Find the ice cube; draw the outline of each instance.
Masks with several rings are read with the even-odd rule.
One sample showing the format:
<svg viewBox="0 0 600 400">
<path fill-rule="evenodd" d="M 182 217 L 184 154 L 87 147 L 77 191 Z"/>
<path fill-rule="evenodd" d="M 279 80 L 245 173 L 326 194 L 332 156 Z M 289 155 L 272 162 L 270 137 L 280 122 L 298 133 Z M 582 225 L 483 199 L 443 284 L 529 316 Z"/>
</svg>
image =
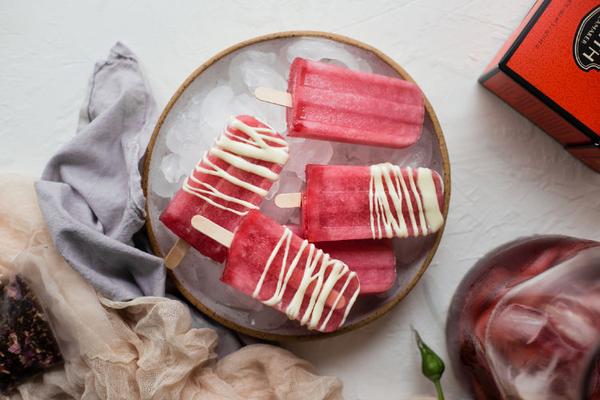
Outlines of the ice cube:
<svg viewBox="0 0 600 400">
<path fill-rule="evenodd" d="M 202 103 L 199 111 L 202 120 L 212 128 L 219 132 L 226 124 L 232 112 L 230 106 L 234 99 L 234 91 L 228 86 L 222 85 L 216 87 L 208 92 Z"/>
<path fill-rule="evenodd" d="M 279 90 L 286 91 L 287 83 L 282 77 L 278 75 L 276 71 L 268 66 L 260 63 L 250 62 L 245 62 L 241 65 L 242 71 L 242 79 L 248 89 L 253 92 L 258 87 L 268 87 Z"/>
<path fill-rule="evenodd" d="M 296 174 L 290 171 L 282 171 L 279 181 L 275 184 L 267 197 L 261 206 L 261 212 L 282 224 L 287 224 L 293 221 L 294 216 L 299 215 L 299 209 L 295 208 L 280 208 L 275 205 L 273 199 L 276 194 L 283 193 L 294 193 L 302 191 L 304 183 Z"/>
<path fill-rule="evenodd" d="M 305 168 L 306 164 L 328 164 L 333 155 L 333 148 L 331 143 L 327 141 L 297 139 L 295 138 L 288 138 L 290 149 L 290 157 L 288 162 L 286 165 L 285 170 L 295 173 L 300 179 L 305 180 Z"/>
<path fill-rule="evenodd" d="M 283 171 L 281 175 L 281 180 L 278 192 L 281 193 L 285 193 L 300 192 L 303 188 L 305 181 L 301 179 L 295 174 L 288 171 Z"/>
<path fill-rule="evenodd" d="M 547 319 L 543 313 L 531 307 L 519 304 L 511 304 L 496 315 L 490 325 L 490 340 L 497 344 L 502 343 L 509 345 L 512 343 L 530 344 L 537 340 L 541 331 L 547 325 Z"/>
<path fill-rule="evenodd" d="M 285 108 L 275 105 L 267 103 L 261 103 L 258 109 L 260 110 L 258 113 L 259 119 L 263 120 L 266 124 L 270 126 L 274 129 L 280 134 L 285 136 L 287 130 L 287 126 L 285 114 Z"/>
<path fill-rule="evenodd" d="M 247 51 L 238 53 L 231 61 L 228 69 L 229 83 L 236 92 L 242 93 L 253 94 L 255 88 L 261 86 L 273 88 L 279 90 L 286 90 L 287 84 L 286 78 L 280 71 L 276 54 L 258 51 Z"/>
<path fill-rule="evenodd" d="M 598 328 L 594 320 L 594 310 L 589 309 L 595 304 L 592 302 L 588 305 L 578 304 L 572 301 L 568 301 L 558 298 L 547 306 L 545 310 L 551 324 L 554 329 L 563 339 L 581 349 L 587 349 L 592 347 L 598 340 Z M 597 303 L 600 299 L 595 299 Z"/>
<path fill-rule="evenodd" d="M 372 71 L 371 65 L 370 65 L 368 61 L 362 58 L 358 57 L 357 56 L 356 60 L 358 67 L 359 70 L 364 72 L 368 72 L 371 73 Z"/>
<path fill-rule="evenodd" d="M 180 174 L 189 174 L 194 167 L 198 162 L 206 151 L 206 146 L 200 144 L 194 143 L 190 143 L 179 152 L 180 159 L 179 160 Z"/>
<path fill-rule="evenodd" d="M 266 200 L 270 200 L 274 198 L 277 193 L 278 193 L 280 185 L 281 180 L 279 180 L 274 183 L 273 184 L 271 188 L 265 197 Z"/>
<path fill-rule="evenodd" d="M 294 58 L 299 57 L 316 61 L 323 61 L 347 67 L 358 71 L 360 67 L 355 56 L 347 50 L 340 44 L 335 42 L 312 38 L 301 38 L 295 40 L 285 49 L 285 53 L 288 63 L 292 62 Z"/>
<path fill-rule="evenodd" d="M 181 140 L 178 134 L 178 130 L 173 128 L 169 126 L 168 129 L 164 129 L 164 133 L 166 136 L 166 145 L 169 150 L 174 153 L 176 153 L 181 149 L 182 145 Z"/>
<path fill-rule="evenodd" d="M 151 182 L 150 189 L 153 193 L 162 198 L 166 199 L 171 198 L 178 188 L 177 184 L 167 181 L 162 170 L 160 172 L 152 174 L 153 178 Z"/>
<path fill-rule="evenodd" d="M 181 176 L 179 162 L 180 156 L 174 153 L 172 153 L 165 156 L 161 161 L 160 167 L 163 175 L 168 183 L 174 183 L 178 182 Z"/>
<path fill-rule="evenodd" d="M 238 54 L 231 61 L 228 72 L 230 78 L 229 83 L 240 95 L 234 98 L 232 104 L 232 114 L 249 114 L 257 117 L 282 134 L 286 129 L 285 118 L 285 108 L 265 102 L 257 101 L 254 96 L 254 90 L 260 86 L 272 88 L 285 91 L 287 86 L 287 78 L 278 68 L 277 58 L 275 54 L 256 51 L 251 51 Z"/>
<path fill-rule="evenodd" d="M 564 397 L 561 395 L 557 396 L 552 393 L 552 382 L 554 381 L 555 369 L 559 358 L 555 356 L 546 368 L 536 370 L 526 369 L 512 369 L 507 366 L 502 370 L 501 379 L 505 382 L 501 382 L 508 388 L 507 398 L 539 400 L 559 400 L 567 398 L 576 398 L 574 397 Z M 572 388 L 577 385 L 571 385 Z"/>
<path fill-rule="evenodd" d="M 272 65 L 276 64 L 277 60 L 277 55 L 273 52 L 268 52 L 252 50 L 247 50 L 245 51 L 241 51 L 233 57 L 230 63 L 229 72 L 230 77 L 232 77 L 232 69 L 237 65 L 247 61 L 259 63 L 266 65 Z"/>
</svg>

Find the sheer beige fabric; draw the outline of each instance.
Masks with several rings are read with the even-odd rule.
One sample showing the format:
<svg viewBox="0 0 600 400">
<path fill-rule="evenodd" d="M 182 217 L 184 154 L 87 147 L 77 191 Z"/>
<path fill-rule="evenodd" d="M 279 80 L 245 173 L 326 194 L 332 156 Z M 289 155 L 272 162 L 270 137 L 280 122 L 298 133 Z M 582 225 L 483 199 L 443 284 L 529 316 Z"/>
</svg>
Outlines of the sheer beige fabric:
<svg viewBox="0 0 600 400">
<path fill-rule="evenodd" d="M 91 286 L 62 259 L 53 246 L 39 211 L 31 179 L 10 175 L 0 175 L 0 252 L 0 273 L 10 271 L 20 272 L 27 278 L 46 307 L 66 360 L 65 366 L 39 376 L 20 386 L 10 399 L 186 399 L 294 399 L 341 399 L 341 383 L 337 378 L 319 376 L 309 363 L 280 348 L 267 345 L 249 345 L 217 362 L 215 352 L 219 339 L 212 329 L 191 329 L 191 316 L 186 306 L 179 302 L 163 298 L 144 297 L 128 302 L 115 302 L 99 297 Z"/>
</svg>

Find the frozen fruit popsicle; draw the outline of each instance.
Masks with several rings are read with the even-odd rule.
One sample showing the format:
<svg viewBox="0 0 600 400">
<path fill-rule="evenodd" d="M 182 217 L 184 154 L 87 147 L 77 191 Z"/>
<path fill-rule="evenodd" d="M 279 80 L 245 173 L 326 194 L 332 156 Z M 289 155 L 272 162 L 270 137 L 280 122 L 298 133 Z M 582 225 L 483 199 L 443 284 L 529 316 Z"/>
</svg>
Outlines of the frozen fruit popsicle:
<svg viewBox="0 0 600 400">
<path fill-rule="evenodd" d="M 223 229 L 203 216 L 195 216 L 192 220 L 192 225 L 201 232 L 211 236 L 229 248 L 226 264 L 221 280 L 225 283 L 284 313 L 290 318 L 298 321 L 309 329 L 325 332 L 334 331 L 343 325 L 360 291 L 360 284 L 355 272 L 351 271 L 345 263 L 334 259 L 308 242 L 293 234 L 289 228 L 284 227 L 257 211 L 251 211 L 241 222 L 233 233 Z"/>
<path fill-rule="evenodd" d="M 215 144 L 201 159 L 161 215 L 160 219 L 173 233 L 203 254 L 218 262 L 225 261 L 227 249 L 209 237 L 198 232 L 191 227 L 191 218 L 196 215 L 205 216 L 217 224 L 229 230 L 234 230 L 247 213 L 251 210 L 258 209 L 258 205 L 277 179 L 288 158 L 288 147 L 284 139 L 270 127 L 251 116 L 242 115 L 232 118 L 222 135 L 216 140 Z"/>
<path fill-rule="evenodd" d="M 326 63 L 296 58 L 291 65 L 288 83 L 288 93 L 280 92 L 264 88 L 257 88 L 256 95 L 259 99 L 288 106 L 286 117 L 289 136 L 399 148 L 403 148 L 414 144 L 420 137 L 424 120 L 424 99 L 421 91 L 416 84 L 400 79 L 369 73 L 360 72 Z"/>
<path fill-rule="evenodd" d="M 306 191 L 302 194 L 285 194 L 276 196 L 276 204 L 285 207 L 302 206 L 301 225 L 304 237 L 313 242 L 375 238 L 410 237 L 424 236 L 438 231 L 443 226 L 443 183 L 439 174 L 427 168 L 401 168 L 388 163 L 369 166 L 350 166 L 306 165 Z"/>
<path fill-rule="evenodd" d="M 369 239 L 362 240 L 352 240 L 321 242 L 314 243 L 316 247 L 329 254 L 332 258 L 337 259 L 347 264 L 350 269 L 356 273 L 360 283 L 360 294 L 377 294 L 386 292 L 392 287 L 396 279 L 396 260 L 393 248 L 392 241 L 388 239 L 375 240 Z M 291 231 L 301 237 L 303 236 L 301 229 L 295 225 L 289 225 Z"/>
</svg>

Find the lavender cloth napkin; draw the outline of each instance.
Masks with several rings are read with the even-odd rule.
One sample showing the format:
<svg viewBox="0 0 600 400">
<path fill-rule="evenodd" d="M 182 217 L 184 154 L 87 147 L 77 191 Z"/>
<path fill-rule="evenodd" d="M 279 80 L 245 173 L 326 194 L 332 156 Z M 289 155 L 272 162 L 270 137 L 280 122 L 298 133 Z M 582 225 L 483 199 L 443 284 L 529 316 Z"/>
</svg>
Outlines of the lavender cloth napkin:
<svg viewBox="0 0 600 400">
<path fill-rule="evenodd" d="M 69 264 L 105 296 L 113 300 L 123 301 L 142 296 L 165 296 L 166 275 L 163 260 L 150 253 L 143 228 L 145 221 L 145 200 L 141 186 L 140 167 L 156 118 L 155 103 L 135 55 L 121 43 L 117 43 L 111 50 L 107 60 L 97 63 L 90 81 L 87 97 L 81 109 L 77 131 L 73 139 L 51 158 L 36 186 L 39 202 L 56 247 Z M 220 349 L 227 353 L 240 347 L 239 340 L 229 331 L 212 323 L 196 312 L 194 316 L 195 327 L 206 326 L 217 329 L 221 337 Z"/>
<path fill-rule="evenodd" d="M 165 274 L 161 259 L 134 247 L 134 236 L 144 225 L 144 199 L 140 182 L 139 164 L 144 152 L 154 120 L 155 104 L 134 55 L 122 44 L 117 44 L 111 51 L 107 60 L 96 64 L 89 86 L 87 97 L 80 112 L 76 136 L 50 159 L 36 188 L 41 208 L 57 248 L 69 263 L 104 295 L 115 300 L 126 300 L 145 295 L 164 296 Z"/>
</svg>

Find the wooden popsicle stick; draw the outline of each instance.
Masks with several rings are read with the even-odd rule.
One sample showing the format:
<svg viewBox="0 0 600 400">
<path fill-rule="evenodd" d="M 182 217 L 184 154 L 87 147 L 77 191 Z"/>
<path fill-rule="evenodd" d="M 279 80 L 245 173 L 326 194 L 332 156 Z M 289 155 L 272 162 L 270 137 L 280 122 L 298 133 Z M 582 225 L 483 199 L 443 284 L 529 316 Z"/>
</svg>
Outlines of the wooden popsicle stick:
<svg viewBox="0 0 600 400">
<path fill-rule="evenodd" d="M 287 107 L 292 107 L 292 97 L 290 93 L 269 88 L 263 87 L 259 87 L 255 89 L 255 97 L 260 100 L 270 103 Z"/>
<path fill-rule="evenodd" d="M 231 244 L 234 234 L 219 225 L 204 217 L 199 215 L 197 215 L 192 218 L 191 223 L 194 228 L 200 232 L 210 237 L 221 244 L 229 248 Z M 339 294 L 337 290 L 332 290 L 325 303 L 331 308 Z M 346 305 L 346 300 L 342 296 L 335 309 L 343 309 Z"/>
<path fill-rule="evenodd" d="M 339 295 L 339 292 L 334 289 L 333 288 L 330 294 L 326 300 L 326 305 L 332 308 L 335 301 Z M 345 308 L 346 304 L 347 304 L 346 299 L 342 296 L 336 306 L 336 310 L 339 310 Z M 307 291 L 309 293 L 311 293 L 316 285 L 316 284 L 315 280 L 308 285 Z"/>
<path fill-rule="evenodd" d="M 173 270 L 179 265 L 187 253 L 190 247 L 188 243 L 181 239 L 177 239 L 177 240 L 164 259 L 165 266 L 169 269 Z"/>
<path fill-rule="evenodd" d="M 274 201 L 276 206 L 280 208 L 298 208 L 301 206 L 301 202 L 302 194 L 300 193 L 286 193 L 284 194 L 280 194 L 276 196 Z"/>
<path fill-rule="evenodd" d="M 193 227 L 200 232 L 206 235 L 228 248 L 230 247 L 233 237 L 233 233 L 227 230 L 205 217 L 199 215 L 195 215 L 191 221 L 192 227 Z"/>
</svg>

